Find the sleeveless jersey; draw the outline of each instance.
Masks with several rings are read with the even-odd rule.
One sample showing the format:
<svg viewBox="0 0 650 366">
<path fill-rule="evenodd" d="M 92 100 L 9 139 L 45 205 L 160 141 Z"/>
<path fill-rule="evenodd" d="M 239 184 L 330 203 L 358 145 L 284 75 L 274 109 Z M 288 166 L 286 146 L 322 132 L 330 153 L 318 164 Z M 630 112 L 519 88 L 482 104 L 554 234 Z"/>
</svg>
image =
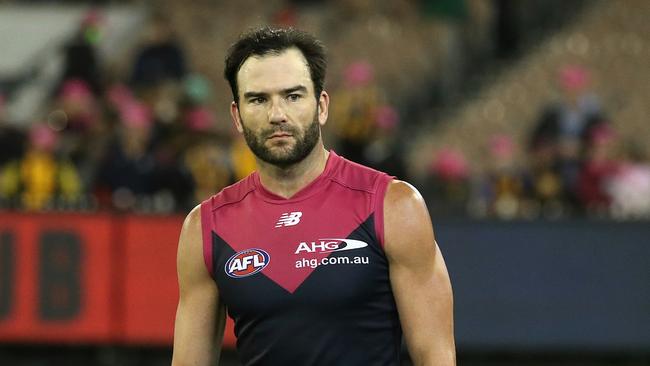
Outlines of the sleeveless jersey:
<svg viewBox="0 0 650 366">
<path fill-rule="evenodd" d="M 360 365 L 399 365 L 402 332 L 389 280 L 388 263 L 383 251 L 383 202 L 390 176 L 344 159 L 331 151 L 323 174 L 288 200 L 273 194 L 262 186 L 258 174 L 254 173 L 202 203 L 201 210 L 205 262 L 218 287 L 220 300 L 226 305 L 228 313 L 234 320 L 238 354 L 243 365 Z"/>
</svg>

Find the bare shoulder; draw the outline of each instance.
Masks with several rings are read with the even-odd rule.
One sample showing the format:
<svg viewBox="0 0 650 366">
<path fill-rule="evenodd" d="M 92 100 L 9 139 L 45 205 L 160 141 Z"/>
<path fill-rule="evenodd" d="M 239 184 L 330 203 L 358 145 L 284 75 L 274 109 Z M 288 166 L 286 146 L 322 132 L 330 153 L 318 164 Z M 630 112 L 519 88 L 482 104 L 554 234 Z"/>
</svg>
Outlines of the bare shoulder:
<svg viewBox="0 0 650 366">
<path fill-rule="evenodd" d="M 189 246 L 195 246 L 197 241 L 200 245 L 202 243 L 201 216 L 201 205 L 198 205 L 192 209 L 186 217 L 183 223 L 179 243 L 179 250 L 187 250 L 190 248 L 183 248 Z"/>
<path fill-rule="evenodd" d="M 411 205 L 420 206 L 425 206 L 423 198 L 417 189 L 409 183 L 404 181 L 394 179 L 389 183 L 385 199 L 385 206 L 389 206 L 393 209 L 407 208 Z"/>
<path fill-rule="evenodd" d="M 196 206 L 189 212 L 184 221 L 182 230 L 184 232 L 191 231 L 189 232 L 200 231 L 201 227 L 201 206 L 200 204 Z"/>
<path fill-rule="evenodd" d="M 405 181 L 393 180 L 388 187 L 384 202 L 384 222 L 385 250 L 390 260 L 417 252 L 435 250 L 435 242 L 432 225 L 424 199 L 415 187 Z"/>
<path fill-rule="evenodd" d="M 190 273 L 206 266 L 201 266 L 203 259 L 203 242 L 202 235 L 201 212 L 201 206 L 197 205 L 186 217 L 183 223 L 178 246 L 178 253 L 177 262 L 179 274 L 184 273 Z"/>
</svg>

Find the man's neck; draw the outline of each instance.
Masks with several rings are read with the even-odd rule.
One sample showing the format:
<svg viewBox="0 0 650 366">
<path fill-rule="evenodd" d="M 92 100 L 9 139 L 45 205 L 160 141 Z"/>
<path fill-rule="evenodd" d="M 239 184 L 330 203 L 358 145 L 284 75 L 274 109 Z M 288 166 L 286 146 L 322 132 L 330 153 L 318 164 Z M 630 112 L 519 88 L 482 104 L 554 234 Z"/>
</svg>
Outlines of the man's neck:
<svg viewBox="0 0 650 366">
<path fill-rule="evenodd" d="M 284 198 L 290 198 L 296 193 L 316 179 L 324 170 L 329 156 L 329 151 L 325 150 L 320 142 L 307 157 L 301 161 L 289 167 L 280 167 L 261 161 L 257 158 L 258 171 L 261 182 L 265 189 L 275 194 Z"/>
</svg>

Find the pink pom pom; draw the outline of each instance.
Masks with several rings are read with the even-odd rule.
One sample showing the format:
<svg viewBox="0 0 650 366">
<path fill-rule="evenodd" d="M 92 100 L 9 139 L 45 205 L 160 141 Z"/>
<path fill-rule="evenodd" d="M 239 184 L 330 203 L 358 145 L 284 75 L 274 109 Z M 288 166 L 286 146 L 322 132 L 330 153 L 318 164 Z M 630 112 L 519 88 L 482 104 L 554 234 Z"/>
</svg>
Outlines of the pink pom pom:
<svg viewBox="0 0 650 366">
<path fill-rule="evenodd" d="M 580 90 L 584 88 L 588 85 L 589 81 L 589 72 L 583 67 L 576 65 L 569 65 L 564 67 L 560 71 L 560 82 L 563 87 L 567 90 L 573 91 Z"/>
<path fill-rule="evenodd" d="M 128 103 L 122 106 L 120 113 L 122 122 L 126 127 L 133 128 L 147 128 L 151 127 L 152 123 L 152 115 L 148 107 L 143 104 L 139 102 L 133 101 L 135 102 Z"/>
<path fill-rule="evenodd" d="M 499 158 L 508 158 L 512 156 L 514 152 L 514 143 L 511 137 L 506 135 L 495 135 L 490 138 L 489 147 L 490 152 L 494 157 Z"/>
<path fill-rule="evenodd" d="M 440 150 L 431 167 L 433 172 L 443 179 L 448 180 L 458 180 L 466 178 L 469 173 L 469 167 L 467 162 L 461 152 L 449 148 L 445 148 Z"/>
<path fill-rule="evenodd" d="M 55 131 L 54 131 L 46 125 L 40 124 L 35 124 L 31 129 L 29 134 L 29 138 L 31 145 L 39 149 L 47 151 L 53 151 L 56 147 L 59 140 L 58 136 Z"/>
<path fill-rule="evenodd" d="M 76 102 L 87 102 L 92 100 L 93 96 L 91 91 L 87 83 L 82 80 L 76 79 L 70 79 L 65 81 L 61 89 L 60 93 L 60 97 L 63 101 Z"/>
<path fill-rule="evenodd" d="M 386 130 L 392 130 L 399 125 L 399 116 L 396 110 L 390 106 L 381 106 L 376 109 L 376 123 L 379 128 Z"/>
<path fill-rule="evenodd" d="M 189 111 L 184 119 L 186 126 L 190 129 L 194 131 L 206 131 L 210 129 L 215 123 L 215 119 L 213 114 L 208 108 L 204 107 L 198 107 Z"/>
<path fill-rule="evenodd" d="M 108 89 L 107 94 L 107 98 L 109 102 L 114 108 L 120 110 L 123 106 L 136 101 L 131 91 L 128 87 L 123 84 L 115 84 Z"/>
<path fill-rule="evenodd" d="M 345 82 L 348 87 L 355 87 L 364 86 L 368 84 L 373 80 L 374 76 L 374 69 L 372 65 L 366 61 L 358 61 L 352 63 L 348 65 L 344 72 Z"/>
</svg>

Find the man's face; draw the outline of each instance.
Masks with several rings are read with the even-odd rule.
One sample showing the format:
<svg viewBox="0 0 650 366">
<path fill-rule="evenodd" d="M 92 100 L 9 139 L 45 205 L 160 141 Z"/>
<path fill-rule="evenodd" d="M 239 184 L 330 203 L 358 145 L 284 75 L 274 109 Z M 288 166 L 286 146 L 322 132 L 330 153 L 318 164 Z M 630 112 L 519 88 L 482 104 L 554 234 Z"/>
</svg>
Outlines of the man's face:
<svg viewBox="0 0 650 366">
<path fill-rule="evenodd" d="M 324 91 L 316 100 L 307 62 L 301 52 L 296 49 L 289 49 L 281 53 L 248 58 L 238 72 L 239 103 L 231 105 L 231 115 L 239 132 L 243 133 L 248 145 L 256 156 L 263 161 L 283 168 L 301 161 L 313 150 L 320 138 L 320 126 L 324 124 L 327 118 L 328 96 Z"/>
</svg>

